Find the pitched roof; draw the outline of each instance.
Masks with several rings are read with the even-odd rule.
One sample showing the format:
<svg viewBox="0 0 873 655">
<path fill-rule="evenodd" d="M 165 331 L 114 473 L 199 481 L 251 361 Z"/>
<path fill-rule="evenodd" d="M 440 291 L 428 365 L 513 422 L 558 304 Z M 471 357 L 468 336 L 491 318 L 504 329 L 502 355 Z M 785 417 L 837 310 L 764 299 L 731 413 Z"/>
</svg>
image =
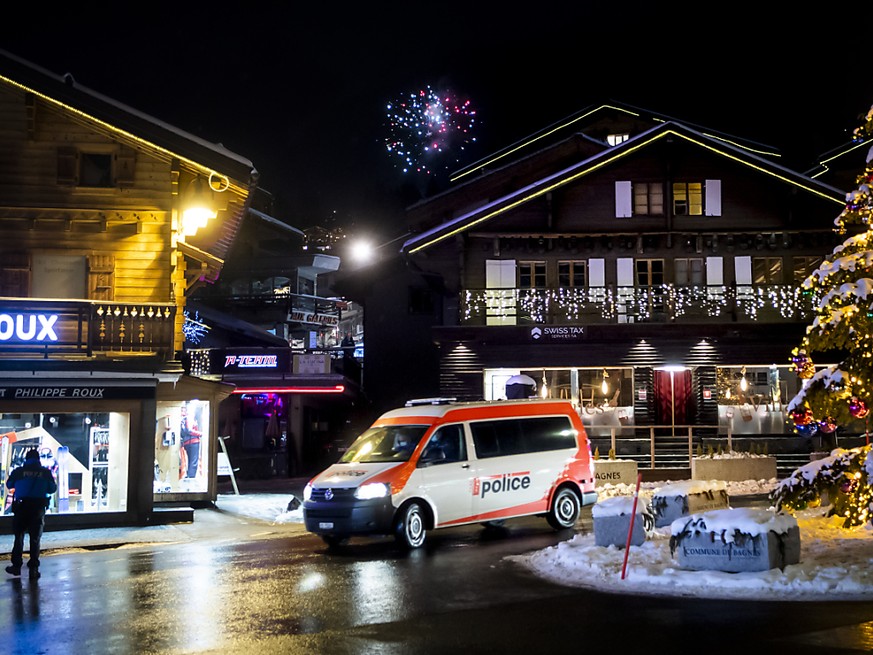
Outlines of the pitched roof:
<svg viewBox="0 0 873 655">
<path fill-rule="evenodd" d="M 418 252 L 454 235 L 490 220 L 508 211 L 566 185 L 575 182 L 589 174 L 652 145 L 662 139 L 673 137 L 707 150 L 792 185 L 806 192 L 834 202 L 837 206 L 844 204 L 844 192 L 780 165 L 743 147 L 718 137 L 700 131 L 684 124 L 670 121 L 659 124 L 595 155 L 545 177 L 414 236 L 405 241 L 401 250 L 409 255 Z"/>
<path fill-rule="evenodd" d="M 4 50 L 0 50 L 0 81 L 33 93 L 45 101 L 65 108 L 104 125 L 127 137 L 166 152 L 197 168 L 210 170 L 232 179 L 244 187 L 249 187 L 257 172 L 252 162 L 220 145 L 209 142 L 103 95 L 77 83 L 71 74 L 58 75 L 20 58 Z"/>
</svg>

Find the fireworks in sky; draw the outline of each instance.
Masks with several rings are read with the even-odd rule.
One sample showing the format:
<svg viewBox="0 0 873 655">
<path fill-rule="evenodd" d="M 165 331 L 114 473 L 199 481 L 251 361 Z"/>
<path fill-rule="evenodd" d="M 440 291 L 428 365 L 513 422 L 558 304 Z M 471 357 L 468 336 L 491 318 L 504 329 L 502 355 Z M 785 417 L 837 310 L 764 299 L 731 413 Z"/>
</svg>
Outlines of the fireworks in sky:
<svg viewBox="0 0 873 655">
<path fill-rule="evenodd" d="M 463 150 L 475 141 L 473 130 L 476 119 L 476 111 L 472 108 L 470 100 L 461 99 L 449 91 L 437 91 L 428 86 L 407 94 L 387 104 L 388 133 L 385 140 L 388 153 L 397 160 L 397 165 L 405 173 L 417 173 L 430 174 L 458 163 Z"/>
</svg>

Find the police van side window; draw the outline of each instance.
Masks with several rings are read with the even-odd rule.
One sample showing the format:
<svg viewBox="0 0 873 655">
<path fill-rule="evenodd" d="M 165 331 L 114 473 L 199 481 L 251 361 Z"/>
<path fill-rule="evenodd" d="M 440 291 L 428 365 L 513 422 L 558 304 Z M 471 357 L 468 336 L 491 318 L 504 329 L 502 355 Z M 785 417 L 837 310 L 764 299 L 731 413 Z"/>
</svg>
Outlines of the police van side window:
<svg viewBox="0 0 873 655">
<path fill-rule="evenodd" d="M 443 426 L 435 431 L 422 454 L 420 461 L 435 464 L 463 461 L 467 460 L 466 446 L 462 424 L 455 424 Z"/>
<path fill-rule="evenodd" d="M 472 422 L 470 425 L 477 457 L 482 458 L 574 448 L 576 446 L 575 431 L 567 417 L 536 417 L 502 420 Z"/>
<path fill-rule="evenodd" d="M 520 421 L 526 447 L 526 452 L 551 451 L 576 447 L 576 432 L 569 420 L 565 417 L 547 417 L 528 419 Z"/>
</svg>

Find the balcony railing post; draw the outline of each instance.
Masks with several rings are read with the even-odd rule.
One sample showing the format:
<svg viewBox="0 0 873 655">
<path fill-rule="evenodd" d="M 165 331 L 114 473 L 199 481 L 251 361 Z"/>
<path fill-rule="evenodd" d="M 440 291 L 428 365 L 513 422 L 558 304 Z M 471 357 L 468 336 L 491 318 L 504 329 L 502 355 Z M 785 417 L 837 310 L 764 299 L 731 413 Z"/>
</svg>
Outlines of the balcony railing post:
<svg viewBox="0 0 873 655">
<path fill-rule="evenodd" d="M 650 438 L 650 468 L 655 470 L 655 430 L 654 426 L 649 426 Z"/>
</svg>

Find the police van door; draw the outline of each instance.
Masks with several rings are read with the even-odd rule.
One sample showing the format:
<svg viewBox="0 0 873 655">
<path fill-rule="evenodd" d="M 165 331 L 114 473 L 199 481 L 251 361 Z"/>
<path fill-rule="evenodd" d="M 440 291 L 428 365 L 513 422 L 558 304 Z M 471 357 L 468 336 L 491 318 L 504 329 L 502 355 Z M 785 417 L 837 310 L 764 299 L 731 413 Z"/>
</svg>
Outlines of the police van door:
<svg viewBox="0 0 873 655">
<path fill-rule="evenodd" d="M 437 527 L 461 523 L 468 521 L 471 513 L 472 503 L 470 491 L 470 479 L 471 475 L 463 424 L 442 425 L 432 434 L 421 455 L 412 482 L 418 493 L 429 500 L 434 506 L 436 513 Z"/>
</svg>

